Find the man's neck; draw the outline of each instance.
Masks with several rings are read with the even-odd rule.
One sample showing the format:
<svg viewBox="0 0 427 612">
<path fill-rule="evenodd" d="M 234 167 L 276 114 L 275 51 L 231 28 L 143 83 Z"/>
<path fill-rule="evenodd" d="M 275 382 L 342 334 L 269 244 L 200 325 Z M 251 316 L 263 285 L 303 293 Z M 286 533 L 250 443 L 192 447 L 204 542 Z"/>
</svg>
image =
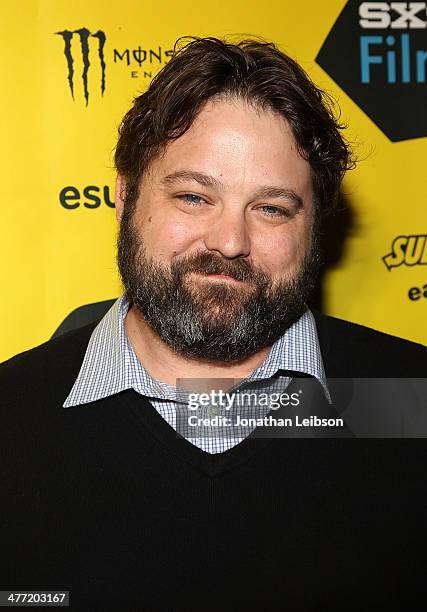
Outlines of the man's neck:
<svg viewBox="0 0 427 612">
<path fill-rule="evenodd" d="M 153 378 L 165 383 L 176 386 L 178 379 L 204 379 L 208 378 L 223 379 L 242 379 L 247 377 L 263 363 L 271 347 L 267 347 L 239 362 L 228 363 L 197 360 L 187 358 L 175 352 L 153 331 L 137 308 L 133 305 L 129 310 L 124 321 L 125 331 L 137 357 L 144 368 Z"/>
</svg>

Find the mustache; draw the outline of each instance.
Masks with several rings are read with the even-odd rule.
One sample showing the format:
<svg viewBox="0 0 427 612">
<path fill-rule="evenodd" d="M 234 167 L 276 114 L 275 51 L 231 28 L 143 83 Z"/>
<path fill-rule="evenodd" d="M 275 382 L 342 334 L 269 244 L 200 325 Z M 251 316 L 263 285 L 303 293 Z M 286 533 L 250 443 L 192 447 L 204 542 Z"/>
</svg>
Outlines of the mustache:
<svg viewBox="0 0 427 612">
<path fill-rule="evenodd" d="M 184 256 L 178 260 L 173 261 L 171 265 L 171 272 L 174 277 L 180 279 L 184 274 L 192 272 L 206 274 L 222 274 L 230 276 L 239 281 L 246 282 L 253 282 L 259 284 L 267 284 L 272 281 L 269 276 L 260 270 L 255 269 L 249 262 L 241 258 L 230 260 L 225 259 L 208 252 L 199 252 L 192 255 Z"/>
</svg>

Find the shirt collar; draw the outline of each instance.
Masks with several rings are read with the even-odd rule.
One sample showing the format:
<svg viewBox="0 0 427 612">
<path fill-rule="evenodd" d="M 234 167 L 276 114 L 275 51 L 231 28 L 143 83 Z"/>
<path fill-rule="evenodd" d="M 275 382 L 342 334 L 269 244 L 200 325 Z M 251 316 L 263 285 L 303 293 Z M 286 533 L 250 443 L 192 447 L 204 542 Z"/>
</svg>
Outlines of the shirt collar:
<svg viewBox="0 0 427 612">
<path fill-rule="evenodd" d="M 66 408 L 88 403 L 111 396 L 131 388 L 145 396 L 173 400 L 177 397 L 175 387 L 152 378 L 139 361 L 127 337 L 124 326 L 124 320 L 129 308 L 129 303 L 124 293 L 112 306 L 94 330 L 89 341 L 79 373 L 70 392 L 63 405 Z M 331 401 L 326 379 L 314 317 L 308 307 L 300 318 L 274 343 L 265 360 L 245 381 L 271 378 L 278 370 L 287 370 L 301 372 L 315 377 L 321 384 L 327 400 Z"/>
</svg>

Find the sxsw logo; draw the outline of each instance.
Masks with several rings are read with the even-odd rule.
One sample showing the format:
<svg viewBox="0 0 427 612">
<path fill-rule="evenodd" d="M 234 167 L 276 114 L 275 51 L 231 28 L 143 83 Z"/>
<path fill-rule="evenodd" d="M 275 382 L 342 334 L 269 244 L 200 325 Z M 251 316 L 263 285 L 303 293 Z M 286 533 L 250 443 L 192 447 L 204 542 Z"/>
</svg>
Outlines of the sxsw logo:
<svg viewBox="0 0 427 612">
<path fill-rule="evenodd" d="M 83 70 L 81 75 L 83 86 L 84 97 L 88 106 L 89 100 L 88 75 L 90 65 L 90 47 L 89 40 L 92 38 L 97 39 L 97 61 L 99 61 L 101 70 L 101 80 L 100 84 L 101 96 L 105 91 L 105 75 L 106 67 L 104 55 L 104 48 L 106 40 L 106 36 L 104 32 L 99 30 L 92 34 L 87 28 L 82 28 L 74 31 L 66 30 L 54 33 L 63 38 L 64 44 L 64 53 L 67 69 L 67 78 L 72 98 L 74 99 L 74 80 L 75 76 L 73 51 L 75 47 L 72 43 L 73 38 L 77 38 L 79 42 L 81 57 L 83 65 Z"/>
<path fill-rule="evenodd" d="M 362 2 L 359 6 L 359 14 L 361 18 L 359 22 L 362 28 L 376 28 L 385 29 L 390 27 L 394 29 L 424 29 L 427 27 L 426 2 L 393 2 L 389 3 L 385 2 Z"/>
<path fill-rule="evenodd" d="M 398 141 L 427 136 L 426 96 L 427 92 L 427 2 L 362 2 L 358 0 L 349 0 L 338 17 L 316 58 L 317 62 L 359 106 L 392 141 Z"/>
</svg>

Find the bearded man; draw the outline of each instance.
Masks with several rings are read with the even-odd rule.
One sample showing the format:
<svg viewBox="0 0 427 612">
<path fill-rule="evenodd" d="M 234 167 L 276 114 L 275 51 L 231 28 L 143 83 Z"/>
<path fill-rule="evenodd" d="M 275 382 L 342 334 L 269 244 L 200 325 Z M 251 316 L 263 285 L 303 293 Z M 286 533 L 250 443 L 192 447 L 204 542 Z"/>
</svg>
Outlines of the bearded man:
<svg viewBox="0 0 427 612">
<path fill-rule="evenodd" d="M 271 44 L 247 39 L 235 45 L 215 38 L 194 39 L 177 51 L 122 120 L 116 152 L 117 182 L 118 264 L 125 291 L 101 321 L 65 334 L 2 364 L 1 379 L 5 460 L 2 464 L 6 518 L 2 535 L 3 557 L 10 560 L 2 575 L 3 589 L 69 590 L 73 610 L 211 610 L 267 609 L 274 605 L 286 610 L 403 609 L 424 593 L 424 565 L 417 560 L 426 531 L 426 514 L 412 515 L 425 494 L 424 447 L 383 440 L 350 440 L 352 429 L 345 426 L 337 436 L 318 436 L 311 424 L 305 435 L 265 435 L 269 425 L 234 428 L 225 411 L 200 400 L 202 427 L 183 427 L 183 391 L 214 389 L 236 393 L 250 388 L 268 394 L 280 388 L 287 396 L 281 415 L 299 403 L 306 379 L 315 383 L 309 408 L 332 419 L 339 390 L 326 377 L 424 377 L 427 351 L 421 346 L 311 311 L 306 304 L 319 272 L 319 230 L 323 217 L 334 209 L 344 172 L 352 166 L 351 153 L 327 98 L 294 61 Z M 271 418 L 271 407 L 259 405 L 245 413 Z M 206 418 L 222 416 L 221 429 L 206 428 Z"/>
</svg>

